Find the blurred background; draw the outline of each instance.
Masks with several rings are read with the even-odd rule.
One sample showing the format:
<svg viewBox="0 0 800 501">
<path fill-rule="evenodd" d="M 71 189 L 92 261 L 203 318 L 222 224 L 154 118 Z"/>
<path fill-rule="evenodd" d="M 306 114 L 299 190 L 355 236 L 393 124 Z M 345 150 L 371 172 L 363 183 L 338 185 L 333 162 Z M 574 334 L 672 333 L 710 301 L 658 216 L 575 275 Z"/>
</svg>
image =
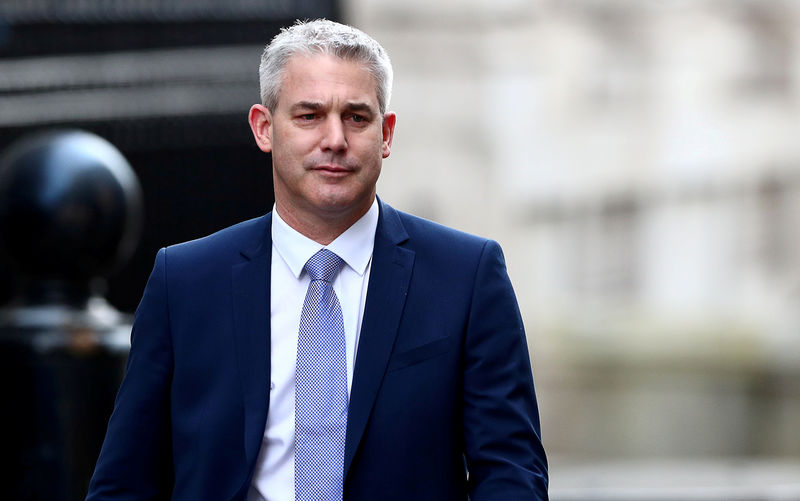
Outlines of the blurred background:
<svg viewBox="0 0 800 501">
<path fill-rule="evenodd" d="M 775 0 L 646 0 L 365 1 L 345 2 L 344 17 L 377 37 L 388 48 L 397 71 L 392 108 L 399 112 L 394 147 L 378 187 L 382 196 L 409 211 L 501 241 L 526 324 L 542 416 L 544 441 L 551 459 L 553 499 L 800 499 L 800 177 L 800 2 Z"/>
<path fill-rule="evenodd" d="M 145 221 L 142 240 L 132 259 L 107 279 L 106 298 L 121 311 L 133 312 L 158 247 L 199 236 L 270 209 L 272 201 L 269 159 L 255 148 L 245 119 L 248 107 L 258 100 L 257 67 L 261 49 L 278 28 L 298 18 L 327 16 L 357 26 L 377 38 L 389 51 L 396 72 L 392 108 L 399 115 L 392 156 L 385 162 L 378 193 L 393 206 L 457 228 L 497 239 L 503 246 L 528 333 L 555 500 L 800 499 L 800 237 L 800 2 L 787 0 L 345 0 L 288 2 L 280 0 L 176 1 L 4 0 L 0 5 L 0 153 L 13 140 L 35 129 L 70 126 L 93 131 L 118 146 L 143 183 Z M 11 299 L 12 270 L 0 263 L 0 302 Z"/>
</svg>

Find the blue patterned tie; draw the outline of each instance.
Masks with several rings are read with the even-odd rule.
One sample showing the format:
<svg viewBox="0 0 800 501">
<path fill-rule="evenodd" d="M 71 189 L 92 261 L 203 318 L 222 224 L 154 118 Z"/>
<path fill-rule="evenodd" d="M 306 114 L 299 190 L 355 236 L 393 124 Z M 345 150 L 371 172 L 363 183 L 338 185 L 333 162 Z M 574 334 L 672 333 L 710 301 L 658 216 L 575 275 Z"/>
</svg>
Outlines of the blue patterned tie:
<svg viewBox="0 0 800 501">
<path fill-rule="evenodd" d="M 295 381 L 296 385 L 295 420 L 295 501 L 341 501 L 343 493 L 343 464 L 348 404 L 345 337 L 341 307 L 331 283 L 344 263 L 340 257 L 326 249 L 322 249 L 310 258 L 304 267 L 311 279 L 305 299 L 300 320 Z"/>
</svg>

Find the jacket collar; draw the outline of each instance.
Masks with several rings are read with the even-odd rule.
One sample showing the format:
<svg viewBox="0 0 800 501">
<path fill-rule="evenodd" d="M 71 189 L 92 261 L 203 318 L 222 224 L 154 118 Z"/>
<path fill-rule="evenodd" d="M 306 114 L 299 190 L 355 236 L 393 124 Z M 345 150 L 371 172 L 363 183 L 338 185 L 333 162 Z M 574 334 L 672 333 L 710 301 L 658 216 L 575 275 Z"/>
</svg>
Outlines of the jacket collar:
<svg viewBox="0 0 800 501">
<path fill-rule="evenodd" d="M 355 364 L 348 419 L 345 449 L 344 470 L 345 480 L 362 437 L 385 373 L 389 358 L 393 348 L 405 302 L 415 257 L 414 251 L 402 246 L 409 238 L 397 212 L 388 205 L 379 200 L 380 215 L 376 232 L 373 259 L 364 314 Z"/>
</svg>

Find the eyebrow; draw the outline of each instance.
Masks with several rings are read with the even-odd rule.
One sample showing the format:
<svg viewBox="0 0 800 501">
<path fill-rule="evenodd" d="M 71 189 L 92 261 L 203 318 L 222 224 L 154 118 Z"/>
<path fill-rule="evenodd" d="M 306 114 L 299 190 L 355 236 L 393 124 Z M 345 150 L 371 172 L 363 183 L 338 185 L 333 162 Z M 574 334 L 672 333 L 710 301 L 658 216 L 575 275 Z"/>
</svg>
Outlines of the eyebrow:
<svg viewBox="0 0 800 501">
<path fill-rule="evenodd" d="M 359 102 L 354 102 L 346 104 L 346 109 L 350 111 L 366 112 L 372 115 L 376 114 L 371 106 L 367 103 Z"/>
<path fill-rule="evenodd" d="M 309 110 L 316 111 L 322 109 L 323 107 L 322 103 L 318 102 L 304 101 L 300 101 L 291 106 L 291 111 L 305 110 Z"/>
<path fill-rule="evenodd" d="M 324 109 L 325 107 L 324 103 L 313 101 L 300 101 L 291 106 L 290 111 L 295 112 L 302 110 L 317 111 Z M 364 112 L 368 114 L 373 117 L 376 113 L 372 106 L 364 102 L 348 102 L 345 106 L 346 110 L 354 112 Z"/>
</svg>

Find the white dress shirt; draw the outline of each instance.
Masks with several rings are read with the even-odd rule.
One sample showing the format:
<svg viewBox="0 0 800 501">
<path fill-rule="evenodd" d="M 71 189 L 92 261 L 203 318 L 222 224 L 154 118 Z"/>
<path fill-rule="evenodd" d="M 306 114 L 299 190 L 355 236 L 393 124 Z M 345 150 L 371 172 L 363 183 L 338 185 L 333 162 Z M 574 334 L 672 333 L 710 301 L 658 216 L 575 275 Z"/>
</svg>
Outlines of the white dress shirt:
<svg viewBox="0 0 800 501">
<path fill-rule="evenodd" d="M 354 365 L 366 297 L 379 210 L 376 199 L 367 213 L 326 247 L 299 233 L 282 220 L 275 206 L 272 213 L 272 239 L 270 308 L 271 340 L 270 400 L 265 431 L 247 501 L 294 501 L 294 459 L 295 371 L 299 325 L 303 304 L 310 279 L 303 269 L 308 259 L 321 249 L 326 248 L 340 256 L 346 263 L 335 279 L 333 286 L 342 308 L 346 345 L 348 396 L 352 383 Z"/>
</svg>

